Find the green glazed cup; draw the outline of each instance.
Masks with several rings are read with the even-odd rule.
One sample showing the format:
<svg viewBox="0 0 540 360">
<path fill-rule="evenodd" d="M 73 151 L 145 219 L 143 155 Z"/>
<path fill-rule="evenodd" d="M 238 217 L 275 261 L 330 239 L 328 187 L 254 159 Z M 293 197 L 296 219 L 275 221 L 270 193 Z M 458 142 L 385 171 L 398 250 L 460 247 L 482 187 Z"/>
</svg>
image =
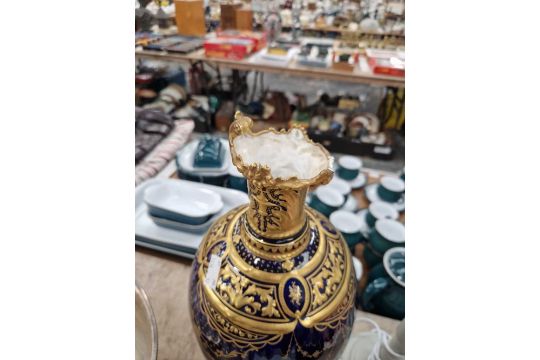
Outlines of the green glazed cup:
<svg viewBox="0 0 540 360">
<path fill-rule="evenodd" d="M 352 250 L 356 244 L 360 242 L 362 238 L 361 231 L 361 223 L 356 215 L 348 211 L 342 210 L 337 210 L 330 215 L 330 221 L 334 226 L 343 236 L 350 248 Z"/>
<path fill-rule="evenodd" d="M 339 177 L 345 180 L 351 180 L 355 179 L 358 175 L 362 166 L 362 162 L 359 158 L 354 156 L 344 155 L 339 158 L 338 163 L 339 167 L 337 173 Z"/>
<path fill-rule="evenodd" d="M 383 220 L 377 220 L 374 227 L 370 232 L 369 241 L 372 247 L 372 249 L 381 254 L 384 254 L 388 250 L 394 247 L 404 246 L 405 242 L 405 228 L 403 224 L 395 220 L 381 219 Z"/>
<path fill-rule="evenodd" d="M 368 274 L 368 284 L 364 290 L 361 300 L 362 308 L 367 311 L 392 318 L 400 320 L 405 317 L 405 249 L 401 247 L 397 247 L 389 250 L 384 254 L 383 261 L 379 264 L 372 268 Z"/>
<path fill-rule="evenodd" d="M 384 202 L 378 201 L 370 204 L 366 213 L 366 222 L 369 227 L 372 228 L 374 227 L 377 220 L 385 219 L 398 220 L 399 214 L 395 208 L 396 207 Z"/>
<path fill-rule="evenodd" d="M 367 242 L 364 247 L 363 254 L 364 259 L 368 267 L 368 268 L 372 268 L 378 264 L 382 262 L 383 256 L 383 255 L 379 253 L 372 249 L 371 245 Z"/>
<path fill-rule="evenodd" d="M 381 177 L 381 179 L 379 184 L 377 188 L 377 193 L 380 198 L 385 201 L 393 203 L 398 201 L 402 196 L 405 191 L 405 184 L 403 180 L 399 178 L 387 176 Z"/>
<path fill-rule="evenodd" d="M 342 206 L 345 200 L 343 196 L 336 190 L 332 188 L 326 187 L 319 187 L 313 194 L 309 206 L 318 211 L 322 214 L 328 217 L 335 211 Z"/>
</svg>

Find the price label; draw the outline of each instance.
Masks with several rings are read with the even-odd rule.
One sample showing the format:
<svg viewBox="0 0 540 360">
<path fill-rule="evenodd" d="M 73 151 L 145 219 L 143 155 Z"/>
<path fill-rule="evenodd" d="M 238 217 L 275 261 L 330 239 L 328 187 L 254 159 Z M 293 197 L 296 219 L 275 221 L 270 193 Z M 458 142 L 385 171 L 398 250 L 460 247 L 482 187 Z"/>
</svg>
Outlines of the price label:
<svg viewBox="0 0 540 360">
<path fill-rule="evenodd" d="M 221 264 L 221 257 L 217 255 L 213 254 L 212 253 L 210 260 L 205 279 L 204 283 L 212 289 L 215 289 L 217 284 L 217 279 L 218 277 Z"/>
</svg>

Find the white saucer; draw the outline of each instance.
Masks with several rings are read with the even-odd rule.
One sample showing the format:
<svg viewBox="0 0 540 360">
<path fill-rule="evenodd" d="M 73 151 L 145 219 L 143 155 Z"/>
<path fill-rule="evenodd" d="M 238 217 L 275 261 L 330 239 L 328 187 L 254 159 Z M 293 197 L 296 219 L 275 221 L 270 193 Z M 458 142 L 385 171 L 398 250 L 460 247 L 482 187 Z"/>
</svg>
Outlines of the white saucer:
<svg viewBox="0 0 540 360">
<path fill-rule="evenodd" d="M 360 232 L 361 232 L 365 239 L 369 239 L 369 235 L 370 229 L 366 221 L 366 216 L 368 209 L 363 209 L 359 211 L 359 212 L 355 214 L 358 218 L 360 223 L 361 228 Z"/>
<path fill-rule="evenodd" d="M 352 212 L 356 211 L 358 206 L 358 203 L 355 197 L 351 194 L 350 193 L 347 197 L 346 195 L 346 200 L 344 204 L 341 208 L 341 210 Z"/>
<path fill-rule="evenodd" d="M 401 199 L 394 203 L 391 203 L 384 200 L 380 198 L 377 192 L 377 188 L 379 184 L 371 184 L 367 186 L 366 186 L 364 191 L 367 198 L 370 202 L 373 202 L 380 201 L 388 203 L 393 206 L 399 212 L 403 212 L 405 209 L 405 195 L 403 195 Z"/>
<path fill-rule="evenodd" d="M 366 184 L 367 180 L 367 176 L 363 173 L 360 172 L 356 178 L 352 180 L 347 181 L 352 189 L 359 189 L 363 187 Z"/>
</svg>

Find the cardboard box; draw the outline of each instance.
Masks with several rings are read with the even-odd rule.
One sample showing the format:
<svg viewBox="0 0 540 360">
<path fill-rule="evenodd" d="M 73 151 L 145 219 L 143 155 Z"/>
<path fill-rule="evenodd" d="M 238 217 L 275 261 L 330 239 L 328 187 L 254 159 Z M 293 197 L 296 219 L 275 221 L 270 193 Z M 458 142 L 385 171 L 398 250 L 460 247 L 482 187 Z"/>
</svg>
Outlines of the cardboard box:
<svg viewBox="0 0 540 360">
<path fill-rule="evenodd" d="M 372 69 L 373 73 L 378 74 L 405 77 L 405 57 L 403 52 L 397 51 L 384 50 L 372 49 L 367 49 L 366 54 L 370 68 Z"/>
<path fill-rule="evenodd" d="M 220 28 L 223 30 L 236 29 L 236 10 L 242 7 L 242 4 L 237 3 L 235 4 L 221 4 L 221 11 Z"/>
<path fill-rule="evenodd" d="M 235 60 L 240 60 L 244 58 L 248 55 L 253 51 L 253 40 L 241 39 L 213 38 L 215 39 L 207 39 L 204 44 L 205 54 L 208 57 L 220 58 L 224 59 Z"/>
<path fill-rule="evenodd" d="M 217 31 L 216 33 L 218 38 L 237 39 L 243 39 L 252 41 L 254 45 L 254 52 L 261 50 L 266 47 L 267 43 L 266 33 L 262 32 L 244 31 L 233 31 L 230 30 L 226 31 Z"/>
<path fill-rule="evenodd" d="M 206 34 L 206 30 L 204 10 L 204 0 L 175 0 L 176 23 L 177 25 L 178 33 L 182 35 L 195 36 L 203 36 Z"/>
<path fill-rule="evenodd" d="M 253 13 L 251 9 L 246 7 L 247 8 L 240 8 L 236 10 L 236 29 L 239 30 L 252 31 L 253 29 Z"/>
</svg>

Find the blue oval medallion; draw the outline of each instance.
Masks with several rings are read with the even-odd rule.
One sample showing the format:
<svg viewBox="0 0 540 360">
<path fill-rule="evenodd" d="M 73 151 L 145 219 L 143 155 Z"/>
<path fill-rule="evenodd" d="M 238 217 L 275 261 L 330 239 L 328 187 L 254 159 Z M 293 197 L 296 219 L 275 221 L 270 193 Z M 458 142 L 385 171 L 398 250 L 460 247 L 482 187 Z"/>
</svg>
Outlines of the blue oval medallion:
<svg viewBox="0 0 540 360">
<path fill-rule="evenodd" d="M 289 278 L 285 283 L 283 290 L 285 303 L 292 313 L 298 315 L 301 313 L 304 307 L 306 296 L 306 290 L 303 284 L 298 279 L 294 278 Z"/>
</svg>

